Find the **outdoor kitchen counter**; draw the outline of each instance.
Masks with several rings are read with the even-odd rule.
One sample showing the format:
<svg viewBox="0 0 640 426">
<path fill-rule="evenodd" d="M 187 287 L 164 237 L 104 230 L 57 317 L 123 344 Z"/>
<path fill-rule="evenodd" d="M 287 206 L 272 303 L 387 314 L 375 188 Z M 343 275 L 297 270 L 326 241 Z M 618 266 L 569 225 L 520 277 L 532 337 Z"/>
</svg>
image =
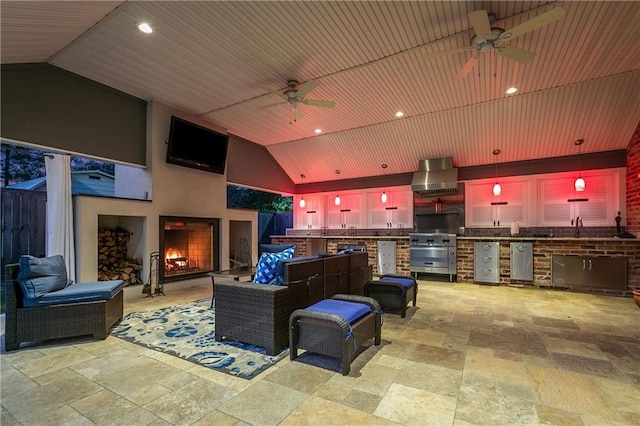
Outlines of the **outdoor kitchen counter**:
<svg viewBox="0 0 640 426">
<path fill-rule="evenodd" d="M 377 241 L 396 241 L 396 274 L 410 275 L 409 266 L 409 235 L 362 235 L 358 236 L 348 235 L 330 235 L 326 236 L 314 235 L 291 235 L 281 236 L 271 236 L 271 242 L 274 244 L 296 244 L 297 256 L 304 256 L 310 254 L 315 254 L 313 249 L 317 241 L 322 241 L 324 244 L 322 251 L 329 253 L 338 253 L 338 246 L 366 246 L 366 250 L 368 254 L 368 263 L 373 266 L 373 274 L 378 276 L 377 263 Z M 380 230 L 380 233 L 386 233 L 386 230 Z"/>
<path fill-rule="evenodd" d="M 457 237 L 457 260 L 458 282 L 473 282 L 474 262 L 474 243 L 481 241 L 500 243 L 500 285 L 518 285 L 551 286 L 551 264 L 553 255 L 603 256 L 608 257 L 623 257 L 627 259 L 627 288 L 632 289 L 640 286 L 640 239 L 613 238 L 565 237 L 488 237 Z M 533 254 L 533 281 L 519 281 L 510 279 L 510 242 L 532 242 Z"/>
<path fill-rule="evenodd" d="M 480 241 L 494 241 L 500 243 L 500 285 L 530 285 L 542 287 L 551 287 L 551 256 L 555 254 L 562 255 L 579 255 L 627 257 L 627 284 L 629 289 L 640 288 L 640 239 L 572 237 L 472 237 L 457 236 L 457 282 L 473 283 L 473 243 Z M 397 274 L 410 275 L 409 258 L 409 235 L 327 236 L 313 235 L 305 236 L 271 236 L 272 243 L 296 243 L 299 256 L 307 255 L 307 246 L 311 240 L 321 240 L 326 242 L 326 253 L 337 253 L 337 245 L 361 244 L 366 246 L 369 257 L 369 264 L 373 265 L 373 273 L 377 276 L 377 240 L 397 241 Z M 510 242 L 533 242 L 534 278 L 532 282 L 510 280 Z"/>
</svg>

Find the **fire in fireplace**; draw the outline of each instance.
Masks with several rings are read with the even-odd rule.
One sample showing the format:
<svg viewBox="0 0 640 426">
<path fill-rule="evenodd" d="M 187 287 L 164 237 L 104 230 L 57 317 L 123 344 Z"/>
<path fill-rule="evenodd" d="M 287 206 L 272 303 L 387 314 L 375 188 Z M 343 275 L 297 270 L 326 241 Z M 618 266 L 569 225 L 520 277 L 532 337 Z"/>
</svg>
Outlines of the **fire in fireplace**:
<svg viewBox="0 0 640 426">
<path fill-rule="evenodd" d="M 159 269 L 159 278 L 161 282 L 195 277 L 219 269 L 219 219 L 206 218 L 178 217 L 160 216 L 160 251 L 162 260 Z"/>
</svg>

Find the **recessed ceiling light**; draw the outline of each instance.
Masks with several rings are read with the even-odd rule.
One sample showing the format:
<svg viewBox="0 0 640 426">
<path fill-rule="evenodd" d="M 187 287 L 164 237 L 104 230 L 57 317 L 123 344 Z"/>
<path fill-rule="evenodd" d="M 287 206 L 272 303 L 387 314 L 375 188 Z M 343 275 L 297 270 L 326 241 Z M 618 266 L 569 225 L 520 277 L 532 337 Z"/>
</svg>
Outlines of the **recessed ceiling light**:
<svg viewBox="0 0 640 426">
<path fill-rule="evenodd" d="M 507 95 L 508 94 L 512 94 L 516 93 L 518 89 L 515 87 L 511 87 L 506 90 Z"/>
<path fill-rule="evenodd" d="M 404 112 L 400 111 L 399 111 L 395 113 L 395 116 L 398 118 L 400 118 L 404 116 Z"/>
<path fill-rule="evenodd" d="M 317 134 L 323 133 L 321 132 L 323 131 L 319 128 L 318 128 L 313 131 Z"/>
<path fill-rule="evenodd" d="M 143 32 L 149 34 L 153 32 L 153 30 L 149 24 L 145 22 L 138 22 L 137 25 L 138 29 Z"/>
</svg>

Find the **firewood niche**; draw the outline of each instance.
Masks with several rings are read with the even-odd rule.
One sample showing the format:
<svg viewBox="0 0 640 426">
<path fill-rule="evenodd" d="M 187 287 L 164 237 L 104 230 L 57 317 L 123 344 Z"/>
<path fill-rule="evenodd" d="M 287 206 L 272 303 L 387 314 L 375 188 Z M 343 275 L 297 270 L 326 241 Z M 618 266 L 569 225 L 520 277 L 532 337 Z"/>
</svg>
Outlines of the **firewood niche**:
<svg viewBox="0 0 640 426">
<path fill-rule="evenodd" d="M 111 228 L 101 227 L 98 231 L 98 280 L 102 281 L 115 280 L 120 279 L 124 281 L 125 286 L 144 283 L 140 277 L 142 266 L 142 258 L 130 258 L 127 254 L 127 245 L 131 236 L 130 232 L 121 227 Z"/>
</svg>

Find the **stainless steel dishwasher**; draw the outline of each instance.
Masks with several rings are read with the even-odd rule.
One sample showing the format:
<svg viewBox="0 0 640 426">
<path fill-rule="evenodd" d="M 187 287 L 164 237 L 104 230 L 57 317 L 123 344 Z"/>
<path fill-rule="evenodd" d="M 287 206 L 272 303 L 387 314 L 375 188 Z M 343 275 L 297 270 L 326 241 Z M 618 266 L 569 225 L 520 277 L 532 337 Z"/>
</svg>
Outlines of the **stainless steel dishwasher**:
<svg viewBox="0 0 640 426">
<path fill-rule="evenodd" d="M 529 242 L 510 242 L 510 277 L 512 280 L 533 281 L 533 244 Z"/>
</svg>

